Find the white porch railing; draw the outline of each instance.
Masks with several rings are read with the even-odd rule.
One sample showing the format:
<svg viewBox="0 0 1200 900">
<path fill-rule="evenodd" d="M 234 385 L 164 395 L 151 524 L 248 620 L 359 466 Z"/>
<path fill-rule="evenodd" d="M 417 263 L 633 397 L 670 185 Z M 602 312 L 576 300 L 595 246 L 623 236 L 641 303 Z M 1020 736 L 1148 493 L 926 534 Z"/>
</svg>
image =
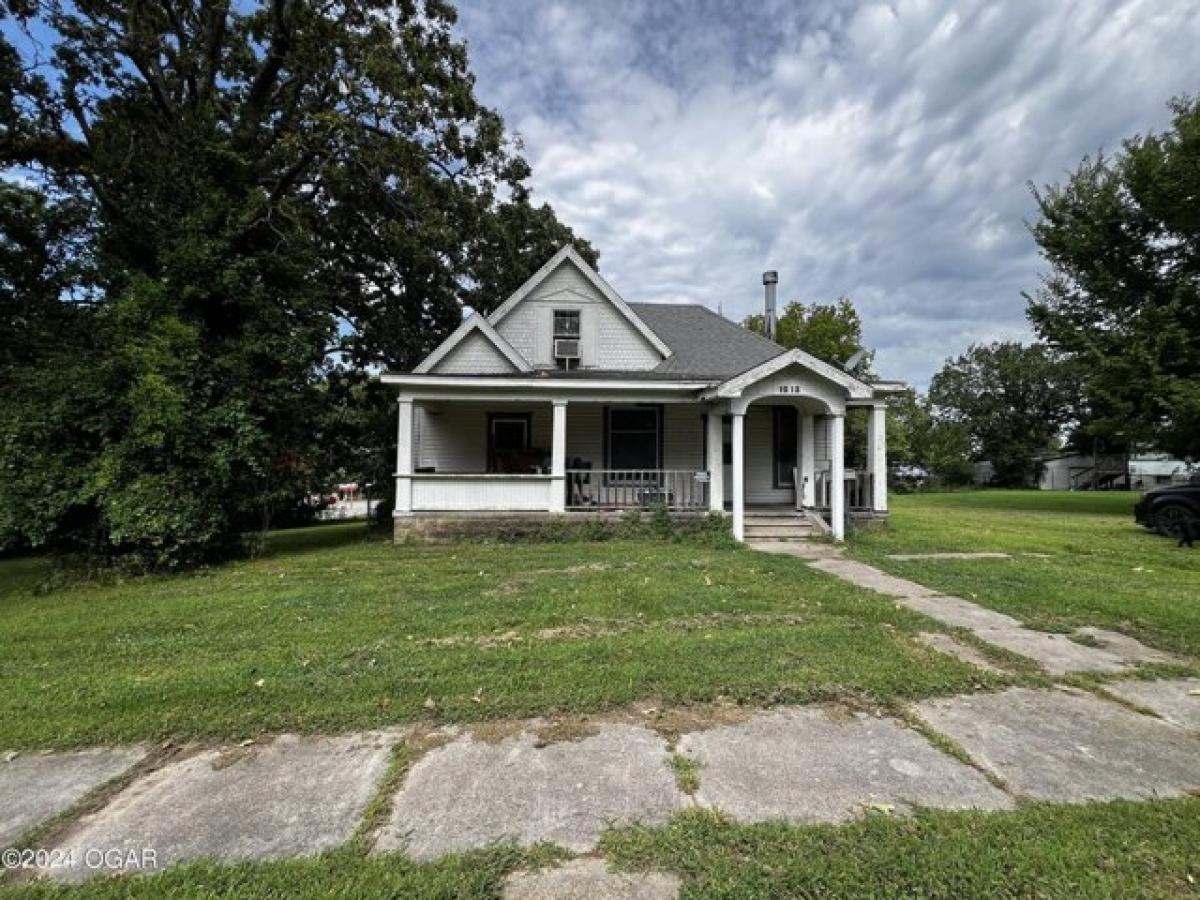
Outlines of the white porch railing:
<svg viewBox="0 0 1200 900">
<path fill-rule="evenodd" d="M 689 470 L 570 469 L 566 470 L 567 510 L 640 508 L 664 504 L 669 510 L 678 511 L 706 510 L 708 506 L 709 488 L 709 477 L 706 471 Z"/>
<path fill-rule="evenodd" d="M 411 474 L 412 511 L 546 511 L 551 505 L 550 492 L 553 486 L 550 475 L 430 473 Z"/>
<path fill-rule="evenodd" d="M 870 473 L 846 470 L 843 489 L 844 495 L 845 509 L 849 510 L 872 509 L 871 492 L 871 478 Z M 818 509 L 827 510 L 831 508 L 831 492 L 832 484 L 829 470 L 818 470 L 815 474 L 815 505 Z"/>
</svg>

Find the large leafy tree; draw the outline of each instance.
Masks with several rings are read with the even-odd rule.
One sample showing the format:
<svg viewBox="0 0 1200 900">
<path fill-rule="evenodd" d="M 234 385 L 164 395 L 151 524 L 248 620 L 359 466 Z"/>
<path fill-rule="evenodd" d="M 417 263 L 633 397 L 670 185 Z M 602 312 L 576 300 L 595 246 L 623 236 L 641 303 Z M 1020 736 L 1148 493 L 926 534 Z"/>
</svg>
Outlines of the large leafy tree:
<svg viewBox="0 0 1200 900">
<path fill-rule="evenodd" d="M 1200 458 L 1200 98 L 1182 98 L 1172 102 L 1173 122 L 1168 132 L 1132 138 L 1117 156 L 1084 160 L 1066 183 L 1035 192 L 1041 216 L 1031 229 L 1050 270 L 1028 305 L 1029 316 L 1042 338 L 1075 360 L 1085 382 L 1086 433 L 1115 442 L 1141 442 L 1191 459 Z"/>
<path fill-rule="evenodd" d="M 244 528 L 263 523 L 327 457 L 328 403 L 381 403 L 381 393 L 363 387 L 375 366 L 410 367 L 456 323 L 464 299 L 486 306 L 492 290 L 521 281 L 572 233 L 547 208 L 531 205 L 525 183 L 530 169 L 506 137 L 499 117 L 476 100 L 465 49 L 453 36 L 454 9 L 440 0 L 313 4 L 287 0 L 235 5 L 219 0 L 24 0 L 8 8 L 31 38 L 22 46 L 0 42 L 0 163 L 11 176 L 0 198 L 0 286 L 7 321 L 29 322 L 30 351 L 2 357 L 0 426 L 0 542 L 81 547 L 151 565 L 187 563 L 229 551 Z M 359 435 L 333 444 L 361 447 L 382 440 L 369 414 L 340 418 Z"/>
<path fill-rule="evenodd" d="M 853 303 L 848 297 L 842 297 L 832 304 L 789 302 L 778 317 L 775 338 L 776 342 L 789 349 L 800 349 L 824 361 L 840 366 L 863 348 L 862 321 Z M 866 352 L 856 363 L 850 373 L 860 377 L 869 377 L 874 353 Z M 760 334 L 764 332 L 763 315 L 752 315 L 743 322 L 744 326 Z"/>
<path fill-rule="evenodd" d="M 987 345 L 972 345 L 964 355 L 948 360 L 931 381 L 928 397 L 938 420 L 954 425 L 970 436 L 976 458 L 992 462 L 995 483 L 1006 486 L 1024 486 L 1035 480 L 1041 469 L 1039 454 L 1053 446 L 1075 413 L 1078 388 L 1071 366 L 1045 345 L 1023 345 L 1013 342 L 999 342 Z"/>
<path fill-rule="evenodd" d="M 0 331 L 6 337 L 0 341 L 0 371 L 33 361 L 60 342 L 79 324 L 78 311 L 87 305 L 93 272 L 86 245 L 91 209 L 68 198 L 52 198 L 40 190 L 0 180 Z"/>
<path fill-rule="evenodd" d="M 849 370 L 850 374 L 868 380 L 874 377 L 871 369 L 874 353 L 864 348 L 861 317 L 849 297 L 842 297 L 832 303 L 816 303 L 788 302 L 778 317 L 774 341 L 789 349 L 799 349 L 840 368 L 861 350 L 865 350 Z M 847 463 L 853 467 L 866 467 L 867 412 L 863 411 L 847 417 L 846 445 Z M 904 451 L 893 410 L 889 408 L 888 441 L 889 456 L 895 458 Z M 760 334 L 764 333 L 763 315 L 752 315 L 743 321 L 743 326 Z"/>
</svg>

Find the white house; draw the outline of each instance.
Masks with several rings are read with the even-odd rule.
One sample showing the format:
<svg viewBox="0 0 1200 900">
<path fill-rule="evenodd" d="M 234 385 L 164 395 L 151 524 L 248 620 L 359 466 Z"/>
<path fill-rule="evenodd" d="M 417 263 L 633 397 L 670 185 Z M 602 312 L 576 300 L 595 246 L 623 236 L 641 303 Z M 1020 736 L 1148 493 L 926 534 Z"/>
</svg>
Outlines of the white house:
<svg viewBox="0 0 1200 900">
<path fill-rule="evenodd" d="M 744 539 L 747 511 L 767 506 L 796 519 L 819 517 L 840 540 L 848 514 L 883 516 L 887 510 L 885 399 L 903 388 L 899 383 L 866 383 L 803 352 L 785 349 L 698 305 L 627 303 L 568 245 L 489 315 L 473 314 L 411 373 L 387 372 L 382 380 L 398 389 L 398 445 L 395 514 L 398 519 L 473 514 L 572 515 L 665 503 L 672 512 L 729 511 L 736 538 Z M 867 472 L 847 471 L 844 465 L 845 416 L 860 406 L 869 418 Z M 766 273 L 768 328 L 774 323 L 774 273 Z"/>
</svg>

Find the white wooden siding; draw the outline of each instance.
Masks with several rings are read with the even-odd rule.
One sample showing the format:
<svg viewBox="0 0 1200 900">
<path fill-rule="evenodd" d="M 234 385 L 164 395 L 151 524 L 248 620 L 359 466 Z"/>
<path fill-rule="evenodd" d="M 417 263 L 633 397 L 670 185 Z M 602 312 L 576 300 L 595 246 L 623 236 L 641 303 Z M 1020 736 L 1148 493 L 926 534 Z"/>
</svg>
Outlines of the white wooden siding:
<svg viewBox="0 0 1200 900">
<path fill-rule="evenodd" d="M 551 441 L 552 409 L 549 404 L 499 404 L 446 402 L 417 406 L 415 417 L 415 465 L 419 468 L 431 468 L 436 472 L 478 473 L 486 471 L 487 423 L 489 412 L 503 413 L 508 412 L 529 413 L 531 417 L 530 446 L 550 453 Z"/>
<path fill-rule="evenodd" d="M 549 476 L 472 475 L 415 475 L 412 481 L 412 507 L 414 511 L 470 511 L 479 510 L 514 511 L 547 510 L 550 498 L 551 480 Z"/>
<path fill-rule="evenodd" d="M 516 371 L 516 367 L 479 331 L 473 331 L 446 356 L 435 365 L 431 371 L 436 374 L 478 374 L 483 375 L 504 374 Z"/>
<path fill-rule="evenodd" d="M 700 407 L 681 404 L 664 406 L 663 431 L 663 469 L 702 470 L 707 467 L 703 455 L 703 445 L 704 439 L 702 415 L 703 411 Z"/>
<path fill-rule="evenodd" d="M 603 406 L 598 404 L 568 404 L 567 411 L 566 454 L 568 467 L 574 458 L 590 463 L 593 468 L 601 468 L 603 464 Z"/>
<path fill-rule="evenodd" d="M 654 368 L 663 357 L 612 304 L 569 261 L 565 261 L 501 320 L 496 329 L 523 357 L 539 368 L 552 366 L 553 310 L 579 310 L 581 314 L 581 367 L 617 370 L 644 370 Z"/>
<path fill-rule="evenodd" d="M 704 469 L 702 416 L 702 407 L 683 404 L 667 404 L 662 407 L 662 437 L 663 459 L 660 468 L 671 469 Z M 568 405 L 566 454 L 568 461 L 575 457 L 590 462 L 593 468 L 602 468 L 605 462 L 604 433 L 603 429 L 604 405 L 599 404 Z"/>
</svg>

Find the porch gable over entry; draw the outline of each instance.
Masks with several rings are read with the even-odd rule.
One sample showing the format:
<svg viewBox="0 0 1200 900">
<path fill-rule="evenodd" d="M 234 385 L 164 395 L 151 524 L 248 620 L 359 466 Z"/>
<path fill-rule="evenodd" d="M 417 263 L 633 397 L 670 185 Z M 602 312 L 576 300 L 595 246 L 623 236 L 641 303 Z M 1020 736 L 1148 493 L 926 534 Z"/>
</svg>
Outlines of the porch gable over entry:
<svg viewBox="0 0 1200 900">
<path fill-rule="evenodd" d="M 796 461 L 794 483 L 796 509 L 824 510 L 834 539 L 843 539 L 848 506 L 855 502 L 882 516 L 887 510 L 886 453 L 886 406 L 880 390 L 800 350 L 790 350 L 701 394 L 713 409 L 724 411 L 731 423 L 732 460 L 729 487 L 734 536 L 740 540 L 744 539 L 747 474 L 759 468 L 747 456 L 746 422 L 753 409 L 793 406 L 797 411 Z M 869 406 L 866 479 L 845 469 L 845 419 L 849 406 Z M 819 435 L 828 452 L 827 465 L 821 466 L 817 450 Z M 780 466 L 777 452 L 771 465 Z M 778 436 L 772 443 L 778 447 Z"/>
</svg>

